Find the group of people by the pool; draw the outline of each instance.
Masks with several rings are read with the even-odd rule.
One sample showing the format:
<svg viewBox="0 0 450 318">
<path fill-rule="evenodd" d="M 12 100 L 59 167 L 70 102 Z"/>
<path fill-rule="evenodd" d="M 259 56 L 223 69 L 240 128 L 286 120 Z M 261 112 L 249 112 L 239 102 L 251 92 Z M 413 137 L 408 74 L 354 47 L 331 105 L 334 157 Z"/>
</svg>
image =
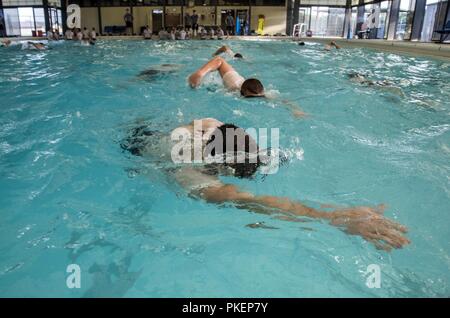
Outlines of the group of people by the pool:
<svg viewBox="0 0 450 318">
<path fill-rule="evenodd" d="M 142 30 L 142 35 L 145 40 L 188 40 L 192 39 L 197 38 L 201 40 L 221 40 L 228 37 L 220 26 L 216 27 L 210 27 L 198 26 L 197 28 L 183 27 L 169 27 L 161 29 L 157 33 L 153 33 L 149 26 L 147 26 Z"/>
<path fill-rule="evenodd" d="M 64 40 L 69 41 L 76 41 L 80 42 L 83 46 L 95 45 L 96 41 L 97 35 L 95 28 L 90 31 L 85 27 L 83 30 L 75 28 L 71 29 L 67 29 L 64 35 Z M 50 47 L 42 41 L 28 41 L 22 46 L 24 49 L 39 50 L 46 50 Z M 59 31 L 55 29 L 49 29 L 46 34 L 48 42 L 58 41 L 62 40 L 59 34 Z M 1 46 L 7 47 L 11 45 L 12 41 L 10 39 L 6 39 L 1 41 Z"/>
<path fill-rule="evenodd" d="M 240 209 L 270 215 L 276 219 L 291 221 L 305 221 L 301 218 L 322 220 L 341 229 L 350 235 L 359 235 L 380 249 L 389 250 L 393 248 L 400 248 L 410 242 L 404 235 L 407 231 L 406 227 L 383 216 L 384 206 L 368 207 L 335 208 L 331 210 L 326 206 L 316 209 L 287 198 L 268 195 L 257 195 L 241 189 L 237 186 L 223 182 L 219 176 L 233 176 L 239 178 L 254 178 L 258 171 L 269 163 L 273 154 L 269 155 L 267 149 L 260 149 L 256 141 L 243 129 L 232 123 L 227 123 L 214 118 L 199 118 L 189 123 L 176 128 L 168 134 L 153 130 L 149 125 L 140 125 L 132 128 L 121 144 L 122 148 L 134 155 L 150 158 L 159 162 L 174 161 L 174 156 L 182 155 L 191 159 L 195 157 L 195 153 L 201 153 L 201 163 L 183 162 L 174 168 L 172 164 L 167 168 L 163 168 L 164 173 L 178 184 L 192 197 L 217 205 L 231 204 Z M 227 46 L 223 46 L 214 53 L 214 57 L 188 77 L 188 84 L 193 89 L 199 88 L 208 73 L 217 72 L 221 77 L 226 90 L 237 92 L 243 98 L 267 98 L 263 84 L 257 78 L 245 78 L 236 71 L 231 64 L 237 60 L 242 61 L 243 54 L 235 53 Z M 249 227 L 273 228 L 260 221 Z M 291 105 L 293 112 L 299 112 L 303 115 L 300 109 Z"/>
</svg>

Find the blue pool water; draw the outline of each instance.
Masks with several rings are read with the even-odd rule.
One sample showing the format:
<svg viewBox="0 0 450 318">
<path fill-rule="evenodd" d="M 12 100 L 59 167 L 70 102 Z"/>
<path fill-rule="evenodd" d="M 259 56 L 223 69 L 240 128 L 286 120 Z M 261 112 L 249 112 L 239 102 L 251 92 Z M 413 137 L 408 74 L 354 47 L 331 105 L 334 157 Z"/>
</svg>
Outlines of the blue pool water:
<svg viewBox="0 0 450 318">
<path fill-rule="evenodd" d="M 70 43 L 60 44 L 45 52 L 22 51 L 19 46 L 1 49 L 0 180 L 0 296 L 117 297 L 215 296 L 296 297 L 332 296 L 337 297 L 450 297 L 450 225 L 450 62 L 355 48 L 326 53 L 319 44 L 307 44 L 304 48 L 289 42 L 239 41 L 227 43 L 236 51 L 244 54 L 246 60 L 230 62 L 246 77 L 259 77 L 269 90 L 299 104 L 308 115 L 305 119 L 295 119 L 278 103 L 257 99 L 245 100 L 221 90 L 217 77 L 211 76 L 199 90 L 191 90 L 186 83 L 187 75 L 208 60 L 221 43 L 215 41 L 163 42 L 117 41 L 99 41 L 95 47 L 82 47 Z M 280 127 L 280 146 L 290 159 L 276 174 L 236 183 L 253 193 L 286 196 L 316 207 L 323 203 L 344 206 L 387 204 L 386 215 L 409 227 L 410 246 L 390 253 L 379 251 L 359 237 L 347 235 L 326 223 L 314 222 L 301 223 L 276 220 L 229 206 L 218 207 L 189 197 L 140 158 L 123 153 L 119 144 L 130 127 L 143 120 L 164 131 L 200 117 L 212 117 L 244 127 Z M 352 70 L 364 73 L 371 79 L 392 81 L 403 90 L 405 97 L 351 83 L 346 74 Z M 178 72 L 149 82 L 135 77 L 140 71 L 162 62 L 184 65 Z M 75 263 L 81 267 L 81 289 L 69 289 L 66 285 L 66 266 Z M 381 267 L 381 289 L 371 289 L 366 286 L 366 269 L 372 263 Z M 279 229 L 250 228 L 245 225 L 260 222 Z"/>
</svg>

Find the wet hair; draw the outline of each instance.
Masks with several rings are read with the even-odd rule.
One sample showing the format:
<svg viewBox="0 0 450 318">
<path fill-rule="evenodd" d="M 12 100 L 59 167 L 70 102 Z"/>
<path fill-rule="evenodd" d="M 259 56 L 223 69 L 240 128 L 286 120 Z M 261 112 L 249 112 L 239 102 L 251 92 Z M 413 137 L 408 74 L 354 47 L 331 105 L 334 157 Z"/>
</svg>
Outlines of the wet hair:
<svg viewBox="0 0 450 318">
<path fill-rule="evenodd" d="M 243 57 L 240 53 L 236 53 L 234 56 L 234 58 L 243 58 Z"/>
<path fill-rule="evenodd" d="M 297 45 L 304 46 L 305 44 L 305 42 L 301 41 L 297 43 L 299 44 Z"/>
<path fill-rule="evenodd" d="M 359 73 L 355 71 L 350 71 L 352 72 L 347 73 L 347 75 L 350 79 L 360 77 L 364 77 L 364 75 Z"/>
<path fill-rule="evenodd" d="M 258 79 L 251 78 L 246 80 L 242 84 L 240 92 L 242 96 L 247 97 L 263 97 L 264 95 L 264 88 L 262 84 Z"/>
<path fill-rule="evenodd" d="M 223 162 L 219 163 L 209 164 L 207 168 L 216 173 L 220 172 L 222 167 L 227 168 L 231 168 L 232 175 L 239 178 L 250 178 L 254 175 L 258 168 L 262 163 L 258 155 L 258 146 L 255 140 L 242 129 L 233 124 L 223 124 L 223 125 L 215 129 L 207 143 L 205 149 L 205 154 L 215 156 L 219 156 L 223 155 Z M 217 135 L 222 137 L 222 149 L 216 149 L 217 143 L 213 143 Z M 231 154 L 233 155 L 233 162 L 226 162 L 226 158 Z M 232 143 L 232 149 L 230 149 L 230 143 Z M 240 157 L 245 154 L 245 158 Z M 233 140 L 228 139 L 232 136 Z M 217 151 L 222 151 L 221 153 Z"/>
</svg>

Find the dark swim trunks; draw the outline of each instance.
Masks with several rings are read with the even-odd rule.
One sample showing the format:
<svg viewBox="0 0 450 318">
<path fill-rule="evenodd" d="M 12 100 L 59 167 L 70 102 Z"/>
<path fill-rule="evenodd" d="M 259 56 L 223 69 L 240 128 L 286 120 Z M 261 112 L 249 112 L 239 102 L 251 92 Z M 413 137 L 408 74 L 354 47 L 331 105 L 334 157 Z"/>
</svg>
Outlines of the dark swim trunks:
<svg viewBox="0 0 450 318">
<path fill-rule="evenodd" d="M 124 139 L 120 144 L 121 148 L 126 151 L 128 151 L 132 154 L 138 156 L 143 156 L 143 151 L 150 141 L 148 137 L 157 135 L 159 131 L 151 130 L 146 126 L 140 126 L 135 128 L 130 129 L 128 133 L 129 136 Z"/>
</svg>

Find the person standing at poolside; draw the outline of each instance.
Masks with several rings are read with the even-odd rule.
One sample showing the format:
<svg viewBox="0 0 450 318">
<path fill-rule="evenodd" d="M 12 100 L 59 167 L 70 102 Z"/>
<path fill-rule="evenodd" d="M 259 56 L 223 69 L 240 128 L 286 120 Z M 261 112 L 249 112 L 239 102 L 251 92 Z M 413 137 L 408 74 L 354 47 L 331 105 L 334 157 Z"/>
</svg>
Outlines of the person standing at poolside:
<svg viewBox="0 0 450 318">
<path fill-rule="evenodd" d="M 228 13 L 225 20 L 227 35 L 227 36 L 235 34 L 234 33 L 234 19 L 230 12 L 228 12 Z"/>
<path fill-rule="evenodd" d="M 222 57 L 216 56 L 191 75 L 188 79 L 189 84 L 193 88 L 199 87 L 204 77 L 211 72 L 218 71 L 223 81 L 225 87 L 230 91 L 238 91 L 242 97 L 249 98 L 262 97 L 272 99 L 274 97 L 268 97 L 265 93 L 263 84 L 256 78 L 252 78 L 246 79 L 239 74 L 232 66 L 225 61 Z M 285 100 L 281 100 L 284 106 L 291 111 L 292 115 L 297 118 L 306 116 L 305 114 L 298 105 L 290 101 Z"/>
<path fill-rule="evenodd" d="M 217 30 L 217 38 L 218 40 L 222 40 L 225 35 L 223 29 L 219 26 Z"/>
<path fill-rule="evenodd" d="M 60 39 L 59 30 L 55 29 L 53 31 L 53 38 L 55 41 L 59 41 Z"/>
<path fill-rule="evenodd" d="M 77 30 L 76 37 L 78 41 L 82 41 L 83 39 L 83 32 L 82 34 L 81 29 L 78 28 Z"/>
<path fill-rule="evenodd" d="M 143 35 L 144 39 L 149 40 L 151 40 L 152 36 L 152 34 L 151 29 L 150 31 L 148 24 L 143 31 Z"/>
<path fill-rule="evenodd" d="M 65 33 L 65 39 L 68 40 L 73 40 L 73 38 L 74 34 L 72 30 L 68 28 Z"/>
<path fill-rule="evenodd" d="M 129 9 L 126 9 L 126 12 L 123 18 L 126 26 L 126 34 L 128 35 L 132 35 L 133 31 L 133 23 L 134 19 L 132 14 L 131 14 Z"/>
<path fill-rule="evenodd" d="M 156 131 L 141 125 L 130 130 L 130 134 L 121 144 L 122 149 L 134 155 L 158 162 L 158 170 L 163 171 L 166 176 L 173 180 L 193 198 L 222 206 L 232 204 L 239 209 L 272 216 L 277 219 L 285 221 L 300 221 L 302 217 L 323 221 L 351 235 L 357 235 L 372 243 L 379 249 L 390 250 L 394 248 L 401 248 L 411 242 L 404 235 L 407 231 L 406 227 L 383 216 L 384 205 L 369 207 L 361 206 L 338 209 L 331 211 L 309 207 L 296 200 L 269 195 L 258 195 L 241 189 L 236 185 L 223 182 L 219 177 L 226 176 L 229 180 L 233 177 L 243 179 L 253 179 L 259 168 L 270 160 L 265 151 L 260 149 L 256 141 L 243 129 L 233 124 L 225 123 L 213 118 L 202 118 L 172 130 L 171 135 Z"/>
<path fill-rule="evenodd" d="M 184 28 L 181 28 L 180 32 L 179 30 L 178 39 L 181 40 L 185 40 L 186 38 L 186 32 Z"/>
<path fill-rule="evenodd" d="M 197 36 L 198 28 L 199 28 L 198 23 L 199 16 L 198 15 L 196 12 L 196 10 L 193 10 L 193 13 L 191 17 L 191 24 L 194 36 Z"/>
<path fill-rule="evenodd" d="M 85 26 L 82 32 L 83 38 L 84 40 L 89 39 L 90 35 L 90 33 L 86 27 Z"/>
<path fill-rule="evenodd" d="M 54 40 L 54 38 L 53 33 L 51 29 L 50 28 L 47 32 L 47 40 L 50 41 Z"/>
<path fill-rule="evenodd" d="M 0 21 L 0 37 L 5 37 L 6 35 L 5 31 L 5 27 L 3 23 Z"/>
<path fill-rule="evenodd" d="M 97 34 L 95 28 L 93 27 L 90 33 L 89 37 L 90 41 L 96 41 L 96 38 Z"/>
</svg>

